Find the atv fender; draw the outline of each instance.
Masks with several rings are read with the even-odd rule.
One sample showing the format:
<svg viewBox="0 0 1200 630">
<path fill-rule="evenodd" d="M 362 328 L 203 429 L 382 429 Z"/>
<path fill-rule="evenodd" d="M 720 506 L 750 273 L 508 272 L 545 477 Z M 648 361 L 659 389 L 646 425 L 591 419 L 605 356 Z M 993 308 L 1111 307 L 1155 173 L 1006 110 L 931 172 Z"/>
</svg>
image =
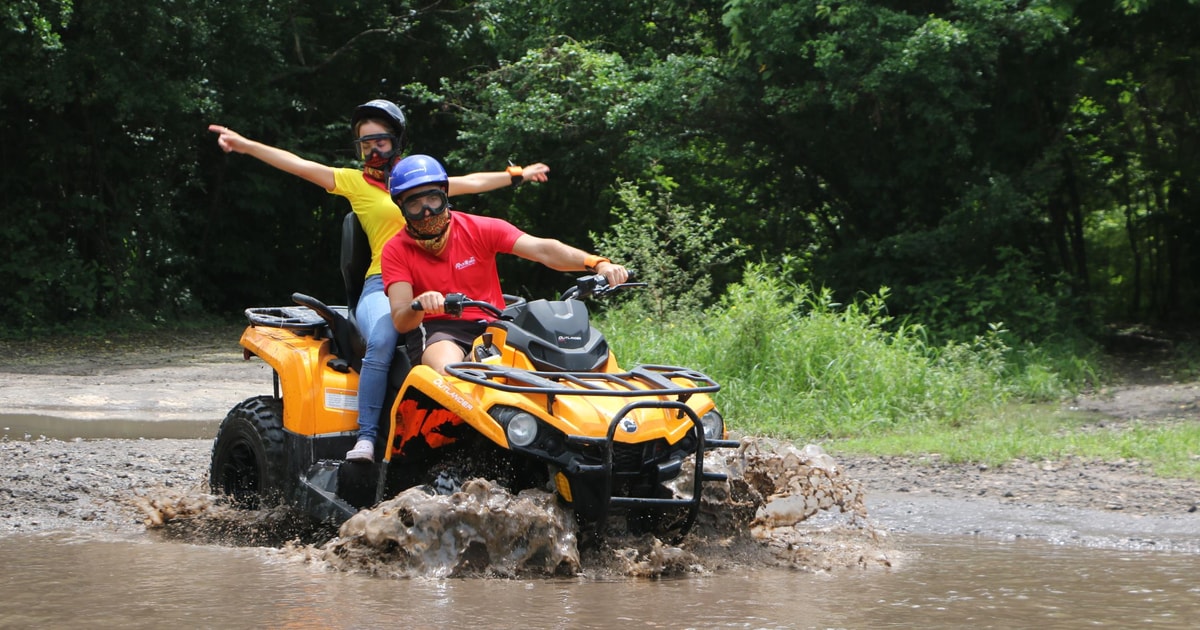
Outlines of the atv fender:
<svg viewBox="0 0 1200 630">
<path fill-rule="evenodd" d="M 296 434 L 308 436 L 356 430 L 358 374 L 352 371 L 342 373 L 329 365 L 336 358 L 331 352 L 331 341 L 297 333 L 289 329 L 261 326 L 250 326 L 244 330 L 241 341 L 246 357 L 258 356 L 274 370 L 282 386 L 284 428 Z M 311 384 L 306 387 L 292 384 Z"/>
</svg>

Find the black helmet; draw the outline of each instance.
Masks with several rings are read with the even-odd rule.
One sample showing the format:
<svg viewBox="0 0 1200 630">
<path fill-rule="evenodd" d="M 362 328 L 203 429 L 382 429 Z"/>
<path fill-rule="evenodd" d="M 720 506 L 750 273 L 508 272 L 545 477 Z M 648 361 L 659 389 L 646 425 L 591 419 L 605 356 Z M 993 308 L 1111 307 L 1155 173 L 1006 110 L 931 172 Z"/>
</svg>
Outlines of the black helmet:
<svg viewBox="0 0 1200 630">
<path fill-rule="evenodd" d="M 398 145 L 395 149 L 397 154 L 402 154 L 407 147 L 408 141 L 406 130 L 406 118 L 400 107 L 391 101 L 380 99 L 375 99 L 356 107 L 352 115 L 351 124 L 352 133 L 356 134 L 360 122 L 370 118 L 379 119 L 387 122 L 398 139 Z"/>
</svg>

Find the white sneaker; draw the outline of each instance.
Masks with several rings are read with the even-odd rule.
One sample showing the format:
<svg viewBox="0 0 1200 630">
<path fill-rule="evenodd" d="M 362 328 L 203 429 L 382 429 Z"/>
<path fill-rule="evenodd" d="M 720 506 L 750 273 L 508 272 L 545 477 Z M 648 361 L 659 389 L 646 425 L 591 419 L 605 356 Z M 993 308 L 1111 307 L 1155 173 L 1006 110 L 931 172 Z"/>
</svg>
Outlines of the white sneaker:
<svg viewBox="0 0 1200 630">
<path fill-rule="evenodd" d="M 347 461 L 374 462 L 374 444 L 371 440 L 359 439 L 356 443 L 353 449 L 348 452 L 346 456 Z"/>
</svg>

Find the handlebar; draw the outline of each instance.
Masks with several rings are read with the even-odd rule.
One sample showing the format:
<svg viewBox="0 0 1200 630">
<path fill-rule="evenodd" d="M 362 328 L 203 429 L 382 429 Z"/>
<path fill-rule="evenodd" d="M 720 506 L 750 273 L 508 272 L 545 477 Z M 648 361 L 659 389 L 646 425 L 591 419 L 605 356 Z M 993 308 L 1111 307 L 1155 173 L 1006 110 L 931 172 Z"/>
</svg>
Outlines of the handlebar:
<svg viewBox="0 0 1200 630">
<path fill-rule="evenodd" d="M 626 288 L 648 286 L 643 282 L 627 282 L 614 286 L 610 286 L 606 278 L 601 274 L 593 274 L 577 278 L 574 285 L 563 292 L 559 300 L 580 299 L 594 296 L 599 297 Z M 488 302 L 471 299 L 461 293 L 449 293 L 444 296 L 444 312 L 453 317 L 461 317 L 463 310 L 468 307 L 473 307 L 481 309 L 498 318 L 502 317 L 503 310 Z M 420 301 L 414 299 L 409 307 L 415 311 L 424 311 Z M 512 299 L 516 303 L 524 302 L 523 298 L 505 295 L 506 300 Z"/>
<path fill-rule="evenodd" d="M 474 300 L 467 298 L 463 293 L 450 293 L 445 295 L 444 300 L 444 313 L 453 317 L 461 317 L 464 309 L 468 307 L 475 307 L 486 311 L 490 314 L 496 317 L 501 317 L 502 311 L 489 302 Z M 415 300 L 411 303 L 410 308 L 415 311 L 423 311 L 423 308 L 419 300 Z"/>
<path fill-rule="evenodd" d="M 574 286 L 567 289 L 560 296 L 560 300 L 581 299 L 593 296 L 600 297 L 625 288 L 640 287 L 648 286 L 643 282 L 627 282 L 614 286 L 610 286 L 606 278 L 601 274 L 593 274 L 577 278 Z M 629 269 L 629 277 L 633 278 L 634 272 Z"/>
</svg>

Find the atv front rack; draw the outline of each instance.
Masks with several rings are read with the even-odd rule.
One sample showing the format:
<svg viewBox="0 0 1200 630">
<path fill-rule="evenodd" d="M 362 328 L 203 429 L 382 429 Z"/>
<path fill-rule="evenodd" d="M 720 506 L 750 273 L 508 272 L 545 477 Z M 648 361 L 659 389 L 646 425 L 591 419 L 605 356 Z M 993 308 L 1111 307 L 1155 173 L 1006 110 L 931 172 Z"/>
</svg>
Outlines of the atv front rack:
<svg viewBox="0 0 1200 630">
<path fill-rule="evenodd" d="M 572 472 L 576 474 L 591 473 L 599 475 L 604 481 L 604 492 L 607 499 L 603 512 L 596 525 L 601 527 L 606 520 L 609 507 L 628 508 L 650 508 L 657 509 L 682 508 L 686 510 L 685 518 L 676 527 L 677 534 L 672 544 L 679 544 L 690 530 L 697 517 L 702 499 L 703 483 L 713 481 L 727 481 L 726 473 L 706 471 L 704 467 L 704 455 L 706 451 L 721 448 L 739 448 L 740 442 L 733 440 L 706 438 L 699 418 L 694 410 L 680 401 L 635 401 L 628 404 L 617 413 L 610 422 L 606 436 L 602 438 L 592 438 L 581 436 L 568 436 L 567 441 L 577 444 L 600 447 L 604 453 L 603 462 L 594 465 L 580 464 Z M 691 431 L 697 446 L 693 454 L 694 472 L 691 497 L 670 498 L 613 496 L 613 455 L 616 430 L 626 416 L 640 408 L 678 409 L 681 417 L 686 414 L 692 421 Z"/>
<path fill-rule="evenodd" d="M 717 392 L 721 388 L 715 381 L 703 373 L 683 367 L 659 365 L 641 365 L 623 373 L 533 371 L 524 369 L 470 362 L 450 364 L 445 368 L 447 374 L 468 382 L 502 391 L 525 394 L 542 394 L 547 396 L 548 413 L 553 413 L 554 397 L 565 395 L 623 397 L 677 396 L 680 403 L 686 402 L 693 394 Z M 682 385 L 670 379 L 679 378 L 693 381 L 693 385 Z"/>
</svg>

